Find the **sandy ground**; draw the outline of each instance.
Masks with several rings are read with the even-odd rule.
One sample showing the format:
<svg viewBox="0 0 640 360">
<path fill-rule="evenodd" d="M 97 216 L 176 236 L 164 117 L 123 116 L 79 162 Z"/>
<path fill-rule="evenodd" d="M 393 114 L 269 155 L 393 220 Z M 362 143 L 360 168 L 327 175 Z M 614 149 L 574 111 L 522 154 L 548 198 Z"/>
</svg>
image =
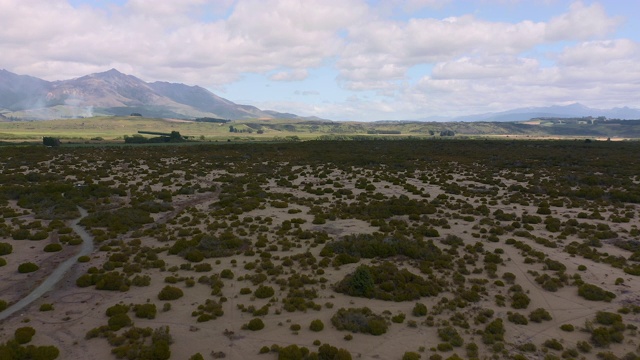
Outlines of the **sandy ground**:
<svg viewBox="0 0 640 360">
<path fill-rule="evenodd" d="M 110 252 L 96 251 L 89 263 L 77 264 L 58 286 L 23 311 L 0 323 L 0 340 L 5 341 L 11 338 L 15 329 L 22 326 L 31 326 L 37 329 L 33 344 L 54 344 L 61 350 L 60 359 L 116 358 L 110 354 L 111 346 L 103 339 L 85 340 L 86 331 L 107 324 L 106 309 L 116 303 L 130 304 L 155 303 L 160 311 L 154 320 L 138 319 L 131 314 L 136 326 L 156 328 L 169 325 L 174 342 L 171 347 L 172 359 L 185 359 L 198 352 L 210 359 L 212 353 L 223 351 L 228 359 L 275 358 L 275 354 L 257 355 L 262 346 L 298 344 L 316 351 L 315 340 L 349 350 L 355 359 L 400 359 L 405 351 L 423 351 L 422 359 L 438 352 L 446 358 L 454 353 L 466 358 L 464 347 L 448 352 L 439 352 L 434 349 L 441 341 L 437 335 L 437 327 L 423 324 L 424 318 L 412 317 L 411 312 L 415 302 L 424 302 L 431 310 L 443 296 L 454 297 L 450 292 L 437 297 L 407 302 L 390 302 L 346 296 L 333 291 L 330 287 L 367 261 L 325 269 L 326 286 L 314 285 L 320 294 L 315 303 L 323 305 L 320 311 L 313 310 L 290 312 L 284 311 L 279 300 L 286 296 L 288 289 L 281 289 L 270 279 L 266 282 L 277 290 L 269 314 L 262 318 L 267 327 L 260 331 L 242 330 L 242 326 L 254 317 L 237 309 L 239 305 L 260 307 L 269 303 L 269 299 L 256 299 L 239 293 L 242 287 L 257 288 L 250 281 L 237 279 L 255 272 L 244 268 L 245 264 L 258 258 L 239 255 L 217 259 L 205 259 L 214 269 L 204 275 L 218 273 L 224 269 L 231 269 L 235 275 L 234 280 L 226 280 L 222 292 L 228 300 L 223 303 L 224 315 L 218 319 L 198 324 L 190 313 L 211 297 L 209 287 L 197 283 L 189 289 L 182 283 L 177 284 L 187 295 L 171 302 L 172 310 L 161 312 L 163 302 L 156 297 L 168 275 L 197 278 L 203 274 L 186 270 L 166 271 L 147 269 L 142 272 L 153 277 L 149 287 L 133 287 L 127 292 L 98 291 L 93 288 L 78 288 L 74 281 L 92 266 L 102 266 Z M 579 273 L 585 282 L 595 284 L 615 293 L 617 297 L 613 302 L 592 302 L 579 297 L 575 286 L 566 286 L 555 292 L 544 291 L 535 281 L 531 271 L 545 272 L 541 263 L 527 264 L 519 250 L 504 243 L 505 235 L 497 244 L 473 235 L 478 216 L 473 222 L 449 218 L 450 229 L 441 229 L 439 240 L 449 234 L 455 234 L 471 245 L 480 241 L 489 252 L 502 248 L 505 261 L 498 269 L 498 275 L 511 271 L 532 301 L 527 310 L 518 310 L 497 306 L 493 298 L 496 294 L 508 295 L 507 288 L 494 285 L 492 280 L 487 284 L 488 296 L 462 311 L 473 325 L 473 316 L 481 309 L 492 309 L 496 317 L 505 318 L 507 353 L 513 354 L 517 345 L 532 342 L 542 349 L 541 344 L 548 339 L 559 339 L 566 348 L 573 348 L 578 341 L 588 340 L 588 334 L 578 330 L 570 333 L 559 330 L 561 324 L 572 324 L 579 330 L 599 311 L 615 312 L 624 304 L 640 304 L 640 279 L 623 273 L 621 269 L 568 254 L 560 247 L 552 249 L 523 238 L 517 238 L 565 265 L 569 274 Z M 4 257 L 9 263 L 0 269 L 0 292 L 2 298 L 11 303 L 27 293 L 60 262 L 76 252 L 73 246 L 65 246 L 64 252 L 44 253 L 41 249 L 53 239 L 35 241 L 0 239 L 13 245 L 13 253 Z M 313 216 L 308 214 L 309 206 L 292 205 L 282 209 L 271 207 L 260 208 L 239 216 L 270 217 L 275 225 L 296 218 L 307 220 L 300 229 L 326 232 L 333 240 L 349 234 L 370 233 L 377 231 L 367 221 L 352 219 L 329 221 L 320 225 L 312 224 Z M 331 324 L 331 317 L 340 307 L 370 307 L 375 313 L 406 314 L 408 318 L 401 324 L 391 324 L 388 332 L 380 336 L 353 333 L 353 340 L 345 340 L 346 332 L 336 330 Z M 206 214 L 220 196 L 219 192 L 174 197 L 175 211 L 154 215 L 155 223 L 171 226 L 171 222 L 189 212 Z M 546 308 L 554 319 L 539 324 L 531 322 L 525 326 L 506 322 L 507 312 L 516 311 L 526 315 L 535 308 Z M 300 247 L 287 251 L 271 251 L 272 258 L 289 256 L 309 251 L 318 259 L 323 245 L 313 246 L 310 241 L 299 240 Z M 629 331 L 624 342 L 607 349 L 621 356 L 629 351 L 637 351 L 639 340 L 634 331 Z M 376 190 L 388 196 L 407 194 L 402 188 L 385 181 L 376 183 Z M 515 212 L 520 216 L 526 212 L 534 214 L 537 207 L 499 204 L 490 206 L 491 212 L 499 208 Z M 466 343 L 476 342 L 484 357 L 492 353 L 482 344 L 481 337 L 473 332 L 459 329 Z M 320 197 L 297 190 L 280 188 L 272 181 L 269 191 L 316 199 Z M 17 265 L 27 261 L 37 262 L 42 268 L 33 274 L 17 274 Z M 431 200 L 445 192 L 439 187 L 411 179 L 413 183 L 424 188 Z M 580 209 L 553 208 L 553 217 L 574 218 Z M 186 263 L 181 257 L 161 253 L 160 257 L 167 262 L 166 268 Z M 356 194 L 361 192 L 345 174 L 331 174 Z M 284 277 L 293 273 L 312 274 L 312 270 L 297 265 L 285 269 Z M 637 215 L 630 224 L 610 224 L 613 230 L 622 232 L 638 225 Z M 314 318 L 322 320 L 326 328 L 320 332 L 313 332 L 307 327 Z M 533 236 L 550 238 L 543 224 L 537 224 L 532 232 Z M 600 251 L 629 256 L 628 252 L 606 244 Z M 638 326 L 640 315 L 625 315 L 625 323 Z M 163 246 L 152 237 L 142 236 L 143 245 Z M 436 323 L 442 325 L 453 313 L 435 315 Z M 41 312 L 38 307 L 45 303 L 54 304 L 54 311 Z M 309 176 L 297 179 L 297 183 L 322 181 Z M 593 360 L 601 348 L 580 356 Z M 415 273 L 420 272 L 407 261 L 398 262 Z M 277 244 L 278 237 L 269 233 L 269 244 Z M 292 324 L 300 324 L 302 329 L 296 332 L 289 329 Z M 528 355 L 532 359 L 543 358 L 543 352 Z M 624 285 L 613 285 L 617 277 L 624 278 Z M 418 322 L 416 327 L 407 326 L 410 319 Z M 20 218 L 27 222 L 35 220 L 28 215 Z M 291 208 L 301 209 L 299 213 L 288 213 Z M 586 271 L 577 271 L 580 265 L 588 266 Z M 598 224 L 605 221 L 581 220 Z M 120 237 L 126 241 L 130 240 L 128 234 Z M 446 217 L 442 212 L 431 217 Z M 486 275 L 470 275 L 481 279 Z M 207 229 L 203 222 L 198 228 Z M 415 200 L 421 197 L 409 194 Z"/>
</svg>

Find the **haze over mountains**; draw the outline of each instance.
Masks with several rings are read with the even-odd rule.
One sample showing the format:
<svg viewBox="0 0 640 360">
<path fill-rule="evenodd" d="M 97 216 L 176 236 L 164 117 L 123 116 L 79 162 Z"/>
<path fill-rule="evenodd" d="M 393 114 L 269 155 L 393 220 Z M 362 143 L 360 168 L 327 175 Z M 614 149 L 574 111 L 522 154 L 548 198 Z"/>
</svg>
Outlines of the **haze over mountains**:
<svg viewBox="0 0 640 360">
<path fill-rule="evenodd" d="M 73 79 L 52 82 L 26 75 L 18 75 L 5 70 L 0 70 L 0 119 L 12 118 L 41 120 L 74 117 L 86 117 L 98 115 L 129 115 L 136 112 L 148 117 L 178 118 L 189 119 L 201 117 L 210 117 L 235 120 L 240 119 L 261 118 L 265 119 L 280 118 L 319 119 L 315 117 L 303 117 L 293 114 L 260 109 L 254 106 L 238 104 L 218 96 L 200 86 L 189 86 L 184 84 L 163 82 L 146 82 L 133 76 L 124 74 L 114 69 L 105 72 L 92 74 Z M 418 120 L 424 121 L 521 121 L 541 117 L 568 117 L 603 116 L 610 119 L 640 119 L 640 109 L 626 107 L 609 109 L 593 109 L 576 103 L 572 105 L 513 109 L 503 112 L 451 117 L 430 116 Z M 351 119 L 363 121 L 368 119 Z"/>
<path fill-rule="evenodd" d="M 25 75 L 18 75 L 5 70 L 0 70 L 0 112 L 6 117 L 14 117 L 32 119 L 52 119 L 57 118 L 102 115 L 129 115 L 134 112 L 150 117 L 188 118 L 211 117 L 227 119 L 266 118 L 297 118 L 297 115 L 262 110 L 250 105 L 241 105 L 220 97 L 201 87 L 167 82 L 148 82 L 112 69 L 106 72 L 91 74 L 75 79 L 51 82 Z"/>
</svg>

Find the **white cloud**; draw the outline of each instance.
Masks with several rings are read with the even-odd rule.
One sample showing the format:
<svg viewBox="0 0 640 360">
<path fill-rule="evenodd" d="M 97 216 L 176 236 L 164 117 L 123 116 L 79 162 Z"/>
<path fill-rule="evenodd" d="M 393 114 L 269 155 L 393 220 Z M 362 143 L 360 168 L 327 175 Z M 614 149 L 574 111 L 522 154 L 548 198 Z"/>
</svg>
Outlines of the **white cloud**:
<svg viewBox="0 0 640 360">
<path fill-rule="evenodd" d="M 298 70 L 286 71 L 281 71 L 274 74 L 270 76 L 270 79 L 276 81 L 300 81 L 306 79 L 308 76 L 308 71 L 304 69 L 296 69 Z"/>
<path fill-rule="evenodd" d="M 457 4 L 455 0 L 400 0 L 372 2 L 361 0 L 130 0 L 122 6 L 93 7 L 89 5 L 74 7 L 64 0 L 0 0 L 0 46 L 2 53 L 0 68 L 53 80 L 74 77 L 115 67 L 121 71 L 149 80 L 165 80 L 218 88 L 242 78 L 245 73 L 263 74 L 273 81 L 306 81 L 311 69 L 331 65 L 338 74 L 337 84 L 347 90 L 358 91 L 373 90 L 378 97 L 331 102 L 314 108 L 309 105 L 295 105 L 302 109 L 319 111 L 321 116 L 336 116 L 342 107 L 344 114 L 396 113 L 405 115 L 455 108 L 458 112 L 495 110 L 507 104 L 538 105 L 558 99 L 618 105 L 640 90 L 640 45 L 637 40 L 616 38 L 615 33 L 621 23 L 621 19 L 607 15 L 604 5 L 575 2 L 565 13 L 542 20 L 491 21 L 469 14 L 446 18 L 407 18 L 415 10 L 448 8 Z M 412 71 L 421 66 L 430 67 L 419 82 Z M 566 45 L 559 53 L 552 53 L 545 45 Z M 509 6 L 520 6 L 511 0 L 482 0 L 491 3 L 509 2 Z"/>
<path fill-rule="evenodd" d="M 437 63 L 432 72 L 432 79 L 472 79 L 495 78 L 512 78 L 517 75 L 526 74 L 537 70 L 539 66 L 538 60 L 527 58 L 519 58 L 507 56 L 495 56 L 489 57 L 473 58 L 465 57 L 449 62 Z"/>
<path fill-rule="evenodd" d="M 609 34 L 621 23 L 622 19 L 609 17 L 602 6 L 598 4 L 594 4 L 590 6 L 586 6 L 581 2 L 577 2 L 571 5 L 569 12 L 554 18 L 550 20 L 546 29 L 545 38 L 550 41 L 559 41 L 568 39 L 577 40 L 586 40 L 594 38 L 599 38 Z"/>
<path fill-rule="evenodd" d="M 640 44 L 634 41 L 627 39 L 617 39 L 615 40 L 605 40 L 584 42 L 572 47 L 567 48 L 557 57 L 560 64 L 567 66 L 575 66 L 598 65 L 626 59 L 640 61 Z"/>
</svg>

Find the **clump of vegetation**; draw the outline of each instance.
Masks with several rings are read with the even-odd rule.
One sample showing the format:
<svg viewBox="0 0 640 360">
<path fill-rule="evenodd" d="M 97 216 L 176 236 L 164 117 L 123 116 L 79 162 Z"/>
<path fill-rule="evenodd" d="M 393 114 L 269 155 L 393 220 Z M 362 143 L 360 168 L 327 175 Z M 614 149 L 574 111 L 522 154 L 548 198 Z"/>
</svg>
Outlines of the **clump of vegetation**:
<svg viewBox="0 0 640 360">
<path fill-rule="evenodd" d="M 30 327 L 20 327 L 22 328 L 17 328 L 14 333 L 15 341 L 19 344 L 24 344 L 29 343 L 32 339 L 36 332 L 34 328 Z"/>
<path fill-rule="evenodd" d="M 538 308 L 534 310 L 529 314 L 529 320 L 535 322 L 539 323 L 543 321 L 548 321 L 552 320 L 552 317 L 546 309 L 542 308 Z"/>
<path fill-rule="evenodd" d="M 193 317 L 197 317 L 197 322 L 204 322 L 216 319 L 224 314 L 221 303 L 215 301 L 210 299 L 206 299 L 204 304 L 199 305 L 196 311 L 193 311 L 192 314 Z"/>
<path fill-rule="evenodd" d="M 11 244 L 4 242 L 0 242 L 0 256 L 12 254 L 13 248 Z"/>
<path fill-rule="evenodd" d="M 57 252 L 62 250 L 62 245 L 58 243 L 51 243 L 53 244 L 48 244 L 44 247 L 44 251 L 47 252 Z"/>
<path fill-rule="evenodd" d="M 143 304 L 133 305 L 133 311 L 135 312 L 135 316 L 138 318 L 154 319 L 156 315 L 157 311 L 157 308 L 155 304 L 151 303 L 147 303 Z"/>
<path fill-rule="evenodd" d="M 588 300 L 593 301 L 604 301 L 609 302 L 617 297 L 614 293 L 605 290 L 601 288 L 596 285 L 584 283 L 578 287 L 578 295 Z"/>
<path fill-rule="evenodd" d="M 59 349 L 54 346 L 36 346 L 32 345 L 22 346 L 31 342 L 36 332 L 32 327 L 19 327 L 14 332 L 14 339 L 6 341 L 5 343 L 0 343 L 0 356 L 4 359 L 26 359 L 49 360 L 53 360 L 58 358 L 60 353 Z"/>
<path fill-rule="evenodd" d="M 413 316 L 419 317 L 424 316 L 426 316 L 428 311 L 427 306 L 421 303 L 416 303 L 413 308 L 412 312 Z"/>
<path fill-rule="evenodd" d="M 424 296 L 435 296 L 441 291 L 441 287 L 434 281 L 426 280 L 420 276 L 414 274 L 405 269 L 399 270 L 396 265 L 390 262 L 385 262 L 378 266 L 372 266 L 362 265 L 357 268 L 353 274 L 348 275 L 336 285 L 336 291 L 350 295 L 369 298 L 373 298 L 390 301 L 403 301 L 414 300 Z"/>
<path fill-rule="evenodd" d="M 369 258 L 386 258 L 394 256 L 401 255 L 414 259 L 434 261 L 442 259 L 443 254 L 441 249 L 434 244 L 432 240 L 426 241 L 420 240 L 416 241 L 402 238 L 387 238 L 380 232 L 375 234 L 361 234 L 345 236 L 342 240 L 332 242 L 327 244 L 321 252 L 322 256 L 345 253 L 354 257 Z M 402 206 L 411 207 L 410 203 Z M 424 213 L 431 213 L 426 209 Z M 415 211 L 419 211 L 417 206 Z"/>
<path fill-rule="evenodd" d="M 53 305 L 48 303 L 43 303 L 45 304 L 41 304 L 40 308 L 39 306 L 39 311 L 45 312 L 46 311 L 50 311 L 54 310 L 54 309 Z"/>
<path fill-rule="evenodd" d="M 348 308 L 350 309 L 341 308 L 331 319 L 332 324 L 339 330 L 347 330 L 356 333 L 366 333 L 374 335 L 381 335 L 387 332 L 388 325 L 385 319 L 381 316 L 374 313 L 367 306 L 362 308 Z"/>
<path fill-rule="evenodd" d="M 310 324 L 309 329 L 315 332 L 318 332 L 323 330 L 324 328 L 324 323 L 319 319 L 314 319 Z"/>
<path fill-rule="evenodd" d="M 159 300 L 175 300 L 181 298 L 184 294 L 182 290 L 176 287 L 171 286 L 167 285 L 159 292 L 158 296 Z"/>
<path fill-rule="evenodd" d="M 27 263 L 23 263 L 18 266 L 18 272 L 21 273 L 29 273 L 37 271 L 39 268 L 40 267 L 36 264 L 31 262 L 25 262 Z"/>
<path fill-rule="evenodd" d="M 270 286 L 267 286 L 261 285 L 254 291 L 254 295 L 258 298 L 263 299 L 272 297 L 275 293 L 274 289 Z"/>
<path fill-rule="evenodd" d="M 261 330 L 266 326 L 262 320 L 258 318 L 253 318 L 255 319 L 250 320 L 248 324 L 243 325 L 243 329 L 247 329 L 252 331 L 256 331 Z"/>
</svg>

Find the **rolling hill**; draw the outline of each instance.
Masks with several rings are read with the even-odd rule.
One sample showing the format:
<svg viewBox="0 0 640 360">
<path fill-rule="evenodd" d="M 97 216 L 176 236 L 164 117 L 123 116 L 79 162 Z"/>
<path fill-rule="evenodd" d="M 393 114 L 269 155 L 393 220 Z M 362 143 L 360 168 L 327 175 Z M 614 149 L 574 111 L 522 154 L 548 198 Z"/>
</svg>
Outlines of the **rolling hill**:
<svg viewBox="0 0 640 360">
<path fill-rule="evenodd" d="M 175 83 L 161 82 L 148 83 L 134 76 L 124 74 L 114 69 L 105 72 L 92 74 L 68 80 L 50 82 L 26 75 L 18 75 L 5 70 L 0 70 L 0 113 L 6 117 L 41 120 L 61 118 L 88 117 L 96 115 L 128 115 L 132 113 L 139 113 L 151 117 L 187 118 L 210 117 L 227 119 L 284 118 L 302 118 L 292 114 L 283 114 L 273 111 L 264 111 L 254 106 L 238 104 L 220 97 L 201 87 Z"/>
</svg>

